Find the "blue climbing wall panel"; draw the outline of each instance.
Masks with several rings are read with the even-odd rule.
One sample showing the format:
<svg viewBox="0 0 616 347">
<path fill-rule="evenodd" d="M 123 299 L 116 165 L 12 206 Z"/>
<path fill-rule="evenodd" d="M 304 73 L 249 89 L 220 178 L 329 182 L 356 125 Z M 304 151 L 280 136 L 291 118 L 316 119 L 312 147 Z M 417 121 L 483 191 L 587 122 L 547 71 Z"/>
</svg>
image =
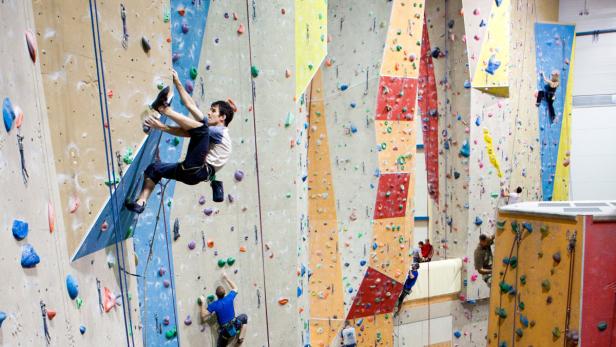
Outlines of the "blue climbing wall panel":
<svg viewBox="0 0 616 347">
<path fill-rule="evenodd" d="M 556 91 L 554 106 L 556 116 L 553 123 L 550 119 L 547 104 L 544 100 L 538 108 L 541 152 L 541 172 L 543 200 L 551 200 L 554 186 L 554 178 L 557 161 L 565 99 L 570 68 L 570 62 L 575 34 L 575 26 L 547 23 L 535 23 L 535 30 L 536 55 L 537 89 L 544 90 L 544 82 L 541 76 L 542 71 L 548 79 L 552 71 L 557 69 L 560 73 L 560 85 Z"/>
<path fill-rule="evenodd" d="M 177 317 L 171 248 L 173 221 L 170 221 L 170 212 L 175 185 L 175 181 L 162 180 L 161 184 L 167 183 L 166 189 L 162 190 L 162 186 L 158 185 L 136 227 L 134 233 L 134 247 L 139 260 L 136 271 L 143 277 L 138 277 L 140 308 L 144 342 L 144 346 L 179 346 L 179 336 L 174 338 L 172 333 L 180 322 Z M 194 82 L 190 78 L 190 69 L 198 67 L 210 1 L 172 0 L 170 13 L 173 65 L 188 91 L 194 88 Z M 164 133 L 159 146 L 160 160 L 166 162 L 176 162 L 180 160 L 182 145 L 182 139 Z M 182 113 L 189 113 L 176 96 L 172 103 L 172 107 Z"/>
</svg>

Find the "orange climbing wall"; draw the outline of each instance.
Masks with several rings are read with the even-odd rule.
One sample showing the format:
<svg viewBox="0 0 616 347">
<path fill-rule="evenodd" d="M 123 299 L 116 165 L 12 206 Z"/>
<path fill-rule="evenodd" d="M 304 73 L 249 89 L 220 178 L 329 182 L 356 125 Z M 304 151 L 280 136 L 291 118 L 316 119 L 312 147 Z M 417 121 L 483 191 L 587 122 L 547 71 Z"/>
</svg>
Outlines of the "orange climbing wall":
<svg viewBox="0 0 616 347">
<path fill-rule="evenodd" d="M 331 166 L 326 118 L 326 111 L 324 107 L 322 73 L 320 68 L 315 75 L 310 88 L 308 151 L 308 203 L 309 233 L 308 248 L 310 253 L 309 258 L 309 268 L 313 271 L 309 281 L 310 329 L 311 344 L 316 347 L 325 346 L 334 339 L 341 327 L 341 321 L 344 311 L 342 277 L 340 254 L 338 248 L 338 241 L 337 218 L 334 192 L 332 183 Z"/>
<path fill-rule="evenodd" d="M 488 333 L 488 346 L 499 346 L 504 340 L 510 347 L 513 343 L 512 339 L 515 335 L 515 343 L 520 345 L 551 346 L 562 346 L 564 342 L 570 262 L 574 258 L 574 267 L 572 272 L 570 329 L 579 331 L 580 293 L 583 241 L 583 218 L 569 219 L 562 219 L 524 215 L 513 215 L 500 213 L 498 220 L 505 223 L 504 228 L 496 231 L 493 276 L 491 291 Z M 518 222 L 523 233 L 519 248 L 513 247 L 515 234 L 512 230 L 512 222 Z M 517 289 L 517 295 L 502 293 L 498 283 L 503 280 Z M 509 267 L 504 276 L 500 274 L 505 272 L 504 258 L 509 258 L 511 254 L 517 257 L 518 263 L 516 268 Z M 577 235 L 576 250 L 573 258 L 567 251 L 569 239 L 575 231 Z M 501 320 L 494 311 L 500 307 L 506 310 L 507 317 Z M 553 260 L 553 255 L 560 251 L 560 264 Z M 522 315 L 529 321 L 528 327 L 522 327 Z M 523 223 L 531 223 L 532 233 L 523 227 Z M 555 337 L 552 332 L 556 328 L 560 329 L 560 337 Z M 522 329 L 522 337 L 516 335 L 516 329 Z M 549 280 L 549 290 L 541 284 Z M 521 283 L 524 275 L 526 284 Z M 540 230 L 547 227 L 547 233 Z"/>
<path fill-rule="evenodd" d="M 360 324 L 356 323 L 363 335 L 358 342 L 358 346 L 393 345 L 393 324 L 388 315 L 393 311 L 396 299 L 401 291 L 403 282 L 411 260 L 408 249 L 412 233 L 412 203 L 414 182 L 415 130 L 415 119 L 417 96 L 417 81 L 423 24 L 424 1 L 396 0 L 393 4 L 381 71 L 375 116 L 375 131 L 378 153 L 379 180 L 374 211 L 373 240 L 369 267 L 355 296 L 348 317 L 353 319 L 375 317 L 381 318 L 365 319 Z"/>
</svg>

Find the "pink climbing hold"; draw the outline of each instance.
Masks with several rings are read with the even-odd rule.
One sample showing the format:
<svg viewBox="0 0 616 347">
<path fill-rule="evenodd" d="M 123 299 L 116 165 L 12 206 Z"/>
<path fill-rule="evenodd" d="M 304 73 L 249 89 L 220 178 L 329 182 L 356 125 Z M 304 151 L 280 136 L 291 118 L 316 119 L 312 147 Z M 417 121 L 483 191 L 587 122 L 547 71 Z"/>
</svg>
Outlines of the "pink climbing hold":
<svg viewBox="0 0 616 347">
<path fill-rule="evenodd" d="M 35 35 L 30 31 L 25 31 L 25 34 L 27 46 L 32 62 L 35 63 L 36 61 L 37 44 Z"/>
<path fill-rule="evenodd" d="M 477 7 L 475 10 L 474 8 L 473 14 L 476 16 L 480 15 L 480 11 Z"/>
<path fill-rule="evenodd" d="M 241 35 L 244 33 L 245 29 L 244 25 L 242 24 L 240 24 L 237 30 L 237 32 L 240 36 Z"/>
<path fill-rule="evenodd" d="M 472 275 L 471 276 L 471 281 L 475 282 L 477 280 L 478 276 L 478 274 L 474 274 Z"/>
<path fill-rule="evenodd" d="M 78 196 L 77 195 L 73 195 L 69 200 L 69 213 L 73 214 L 74 213 L 76 212 L 80 205 L 80 200 Z"/>
<path fill-rule="evenodd" d="M 23 122 L 24 115 L 23 111 L 18 105 L 14 105 L 13 108 L 16 117 L 15 120 L 15 126 L 20 129 Z"/>
</svg>

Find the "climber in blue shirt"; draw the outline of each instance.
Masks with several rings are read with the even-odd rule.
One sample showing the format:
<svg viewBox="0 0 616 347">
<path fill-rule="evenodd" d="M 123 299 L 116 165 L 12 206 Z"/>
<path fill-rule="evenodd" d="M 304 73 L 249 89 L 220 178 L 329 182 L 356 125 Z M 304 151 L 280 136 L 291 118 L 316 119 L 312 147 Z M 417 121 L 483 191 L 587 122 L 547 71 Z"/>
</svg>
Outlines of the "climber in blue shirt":
<svg viewBox="0 0 616 347">
<path fill-rule="evenodd" d="M 397 307 L 395 313 L 397 315 L 406 296 L 412 292 L 412 289 L 416 283 L 418 276 L 419 263 L 414 263 L 409 271 L 406 279 L 401 293 L 397 302 Z"/>
<path fill-rule="evenodd" d="M 216 287 L 216 294 L 217 300 L 205 306 L 205 299 L 202 295 L 198 301 L 200 308 L 201 323 L 205 323 L 214 313 L 216 315 L 219 326 L 219 334 L 216 347 L 225 347 L 234 337 L 238 335 L 237 344 L 241 345 L 244 340 L 248 318 L 246 314 L 241 314 L 236 317 L 234 307 L 234 299 L 236 298 L 238 291 L 236 284 L 223 273 L 222 278 L 231 289 L 227 295 L 223 286 Z"/>
</svg>

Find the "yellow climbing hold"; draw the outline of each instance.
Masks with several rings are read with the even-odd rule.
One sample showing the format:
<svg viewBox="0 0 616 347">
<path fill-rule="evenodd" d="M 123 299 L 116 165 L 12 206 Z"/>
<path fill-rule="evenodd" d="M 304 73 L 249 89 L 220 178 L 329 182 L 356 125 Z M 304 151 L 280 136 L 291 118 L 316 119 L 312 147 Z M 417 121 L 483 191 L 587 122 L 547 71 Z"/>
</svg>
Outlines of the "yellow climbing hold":
<svg viewBox="0 0 616 347">
<path fill-rule="evenodd" d="M 493 141 L 489 131 L 487 128 L 483 128 L 484 140 L 486 147 L 487 153 L 491 164 L 493 165 L 497 172 L 499 178 L 503 177 L 499 162 L 497 158 L 494 150 Z"/>
</svg>

